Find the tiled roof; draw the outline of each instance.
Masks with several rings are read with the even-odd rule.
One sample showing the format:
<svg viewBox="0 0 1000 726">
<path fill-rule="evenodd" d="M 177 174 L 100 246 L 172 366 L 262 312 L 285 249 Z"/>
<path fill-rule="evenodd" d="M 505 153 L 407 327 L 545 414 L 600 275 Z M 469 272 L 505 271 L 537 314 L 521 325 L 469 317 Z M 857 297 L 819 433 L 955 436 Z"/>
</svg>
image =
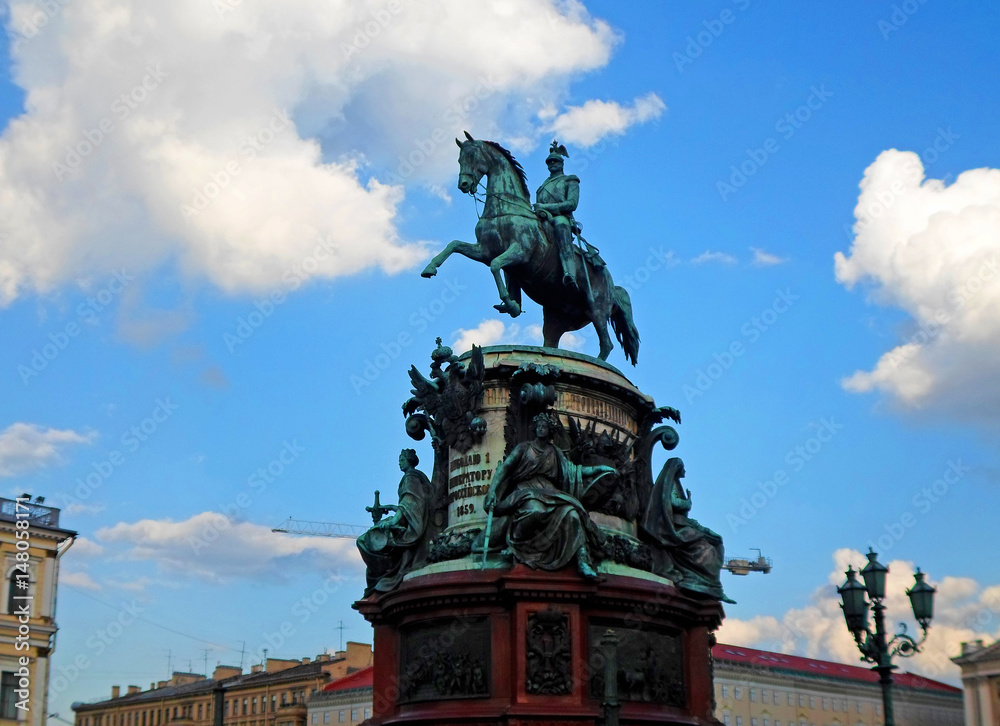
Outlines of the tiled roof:
<svg viewBox="0 0 1000 726">
<path fill-rule="evenodd" d="M 712 650 L 713 658 L 719 661 L 742 663 L 770 669 L 795 672 L 834 679 L 861 681 L 877 683 L 879 678 L 878 674 L 869 668 L 765 651 L 719 643 Z M 963 689 L 907 672 L 894 672 L 893 677 L 894 683 L 899 686 L 942 692 L 961 696 Z"/>
<path fill-rule="evenodd" d="M 369 666 L 354 673 L 339 679 L 328 684 L 321 689 L 324 692 L 332 692 L 358 688 L 373 688 L 373 666 Z"/>
<path fill-rule="evenodd" d="M 983 647 L 970 653 L 965 653 L 957 657 L 950 659 L 957 664 L 969 664 L 982 661 L 987 661 L 1000 659 L 1000 639 L 998 641 L 989 646 Z"/>
</svg>

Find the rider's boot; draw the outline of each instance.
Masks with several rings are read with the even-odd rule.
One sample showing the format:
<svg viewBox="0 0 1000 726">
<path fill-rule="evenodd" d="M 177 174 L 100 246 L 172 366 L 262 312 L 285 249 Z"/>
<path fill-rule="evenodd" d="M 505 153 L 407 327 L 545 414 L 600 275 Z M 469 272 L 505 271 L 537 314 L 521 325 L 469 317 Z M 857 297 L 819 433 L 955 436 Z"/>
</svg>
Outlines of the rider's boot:
<svg viewBox="0 0 1000 726">
<path fill-rule="evenodd" d="M 564 286 L 579 291 L 579 287 L 573 274 L 574 267 L 572 237 L 572 233 L 563 236 L 558 229 L 556 235 L 558 238 L 559 252 L 559 256 L 563 271 L 562 282 Z"/>
</svg>

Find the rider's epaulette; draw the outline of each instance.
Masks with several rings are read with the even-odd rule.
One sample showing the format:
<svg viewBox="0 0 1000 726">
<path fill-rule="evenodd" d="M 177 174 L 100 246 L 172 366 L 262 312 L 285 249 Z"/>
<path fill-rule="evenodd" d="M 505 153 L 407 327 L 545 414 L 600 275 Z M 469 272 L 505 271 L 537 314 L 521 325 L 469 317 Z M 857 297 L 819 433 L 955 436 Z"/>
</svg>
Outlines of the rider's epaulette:
<svg viewBox="0 0 1000 726">
<path fill-rule="evenodd" d="M 575 175 L 565 175 L 566 180 L 569 181 L 579 183 L 580 181 L 579 177 Z"/>
</svg>

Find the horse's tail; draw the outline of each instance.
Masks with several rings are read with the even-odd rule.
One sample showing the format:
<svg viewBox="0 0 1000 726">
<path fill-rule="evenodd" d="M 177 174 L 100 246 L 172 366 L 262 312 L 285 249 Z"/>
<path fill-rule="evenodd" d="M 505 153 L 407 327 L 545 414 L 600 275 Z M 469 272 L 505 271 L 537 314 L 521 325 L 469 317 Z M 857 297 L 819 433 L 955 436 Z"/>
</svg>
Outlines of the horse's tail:
<svg viewBox="0 0 1000 726">
<path fill-rule="evenodd" d="M 610 318 L 611 325 L 627 359 L 634 365 L 636 365 L 640 339 L 639 334 L 634 322 L 631 301 L 627 290 L 619 286 L 614 286 L 612 290 L 612 306 Z"/>
</svg>

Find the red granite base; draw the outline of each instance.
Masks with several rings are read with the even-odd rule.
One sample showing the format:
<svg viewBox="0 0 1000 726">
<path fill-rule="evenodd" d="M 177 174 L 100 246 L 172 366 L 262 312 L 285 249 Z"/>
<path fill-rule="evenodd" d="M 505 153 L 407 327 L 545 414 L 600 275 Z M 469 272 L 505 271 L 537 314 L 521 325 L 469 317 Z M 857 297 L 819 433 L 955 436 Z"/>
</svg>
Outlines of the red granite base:
<svg viewBox="0 0 1000 726">
<path fill-rule="evenodd" d="M 634 576 L 605 574 L 597 582 L 585 580 L 574 571 L 540 572 L 520 565 L 512 569 L 477 569 L 438 573 L 409 579 L 393 592 L 374 595 L 354 605 L 375 628 L 374 724 L 438 725 L 443 724 L 531 726 L 602 723 L 604 652 L 597 644 L 609 628 L 619 635 L 620 724 L 715 724 L 710 653 L 712 634 L 725 616 L 720 602 L 688 596 L 674 587 Z"/>
</svg>

